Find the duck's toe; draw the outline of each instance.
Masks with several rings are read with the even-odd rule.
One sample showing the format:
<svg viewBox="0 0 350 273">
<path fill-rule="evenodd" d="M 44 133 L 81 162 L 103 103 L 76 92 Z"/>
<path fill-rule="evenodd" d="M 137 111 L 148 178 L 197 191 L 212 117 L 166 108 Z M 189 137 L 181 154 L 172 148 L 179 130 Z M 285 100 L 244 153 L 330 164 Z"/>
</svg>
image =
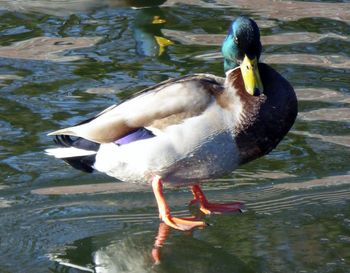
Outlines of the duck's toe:
<svg viewBox="0 0 350 273">
<path fill-rule="evenodd" d="M 229 203 L 208 203 L 204 205 L 201 205 L 200 209 L 201 211 L 202 212 L 207 215 L 212 214 L 226 214 L 239 212 L 243 212 L 244 204 L 245 203 L 239 202 L 231 202 Z"/>
<path fill-rule="evenodd" d="M 168 215 L 164 217 L 162 217 L 163 222 L 169 226 L 176 229 L 184 231 L 192 230 L 190 229 L 201 227 L 205 227 L 207 224 L 203 221 L 198 220 L 194 217 L 183 218 L 175 217 L 170 216 L 172 215 Z"/>
<path fill-rule="evenodd" d="M 199 206 L 200 211 L 207 215 L 212 214 L 223 214 L 239 212 L 243 212 L 244 207 L 244 203 L 236 201 L 237 202 L 221 203 L 215 203 L 209 202 L 200 188 L 199 185 L 195 185 L 193 186 L 192 187 L 192 192 L 194 196 L 194 198 L 190 203 L 190 205 L 199 204 L 200 208 Z"/>
</svg>

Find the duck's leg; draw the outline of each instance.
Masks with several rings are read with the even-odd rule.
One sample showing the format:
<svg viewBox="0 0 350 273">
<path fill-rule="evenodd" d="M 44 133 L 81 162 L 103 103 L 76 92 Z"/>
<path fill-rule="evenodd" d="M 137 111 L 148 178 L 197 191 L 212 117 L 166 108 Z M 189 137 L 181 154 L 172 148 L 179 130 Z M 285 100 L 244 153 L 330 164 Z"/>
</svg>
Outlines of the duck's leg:
<svg viewBox="0 0 350 273">
<path fill-rule="evenodd" d="M 168 206 L 163 195 L 163 190 L 162 181 L 160 176 L 156 175 L 153 179 L 152 184 L 153 191 L 157 201 L 160 217 L 163 222 L 169 226 L 179 230 L 190 230 L 196 227 L 202 227 L 206 226 L 205 222 L 196 220 L 193 217 L 189 218 L 183 218 L 173 217 L 171 214 Z"/>
<path fill-rule="evenodd" d="M 220 204 L 214 203 L 210 203 L 205 196 L 201 189 L 199 185 L 195 184 L 197 185 L 193 185 L 191 189 L 194 196 L 194 200 L 191 201 L 190 204 L 199 203 L 200 205 L 200 210 L 205 214 L 220 214 L 238 212 L 242 212 L 243 207 L 243 203 L 241 202 L 235 202 Z"/>
</svg>

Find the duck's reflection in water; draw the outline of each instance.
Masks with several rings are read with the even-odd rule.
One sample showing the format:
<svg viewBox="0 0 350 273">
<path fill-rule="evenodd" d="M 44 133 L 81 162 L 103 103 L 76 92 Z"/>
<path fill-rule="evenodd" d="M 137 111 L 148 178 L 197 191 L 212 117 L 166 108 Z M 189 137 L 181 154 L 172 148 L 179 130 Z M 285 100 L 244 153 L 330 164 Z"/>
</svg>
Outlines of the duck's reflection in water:
<svg viewBox="0 0 350 273">
<path fill-rule="evenodd" d="M 138 240 L 134 241 L 134 239 L 126 237 L 125 240 L 119 241 L 117 244 L 113 243 L 108 246 L 100 248 L 100 249 L 93 253 L 93 260 L 95 267 L 95 272 L 98 273 L 127 272 L 148 272 L 147 268 L 151 269 L 153 264 L 158 267 L 161 263 L 161 250 L 167 239 L 170 232 L 170 227 L 163 223 L 159 223 L 158 231 L 151 252 L 146 245 L 142 246 L 140 244 L 142 240 Z M 143 236 L 149 236 L 147 231 Z M 143 235 L 139 233 L 138 235 Z"/>
<path fill-rule="evenodd" d="M 73 14 L 78 14 L 84 12 L 89 14 L 100 10 L 124 8 L 129 7 L 136 9 L 135 15 L 130 18 L 132 22 L 133 32 L 134 39 L 136 43 L 136 53 L 142 56 L 153 57 L 162 56 L 165 52 L 166 47 L 174 43 L 165 37 L 161 31 L 166 22 L 165 16 L 162 10 L 158 7 L 166 2 L 166 0 L 108 0 L 98 1 L 94 0 L 80 1 L 72 1 L 62 0 L 49 2 L 41 0 L 29 1 L 13 1 L 5 0 L 3 4 L 5 9 L 22 12 L 34 12 L 52 15 L 60 17 L 69 16 Z"/>
<path fill-rule="evenodd" d="M 141 253 L 141 251 L 145 251 L 146 249 L 137 244 L 133 245 L 127 245 L 131 248 L 126 249 L 124 244 L 114 245 L 115 248 L 109 248 L 109 254 L 102 250 L 96 251 L 94 256 L 96 266 L 96 272 L 102 273 L 123 272 L 192 272 L 199 272 L 203 273 L 208 272 L 253 272 L 248 266 L 235 256 L 227 252 L 219 246 L 214 246 L 209 243 L 194 238 L 192 232 L 182 233 L 178 236 L 179 232 L 171 229 L 162 222 L 159 226 L 158 233 L 151 253 L 152 259 L 150 259 L 149 251 Z M 150 265 L 150 261 L 155 264 Z M 99 258 L 99 264 L 96 263 Z M 123 248 L 123 253 L 120 252 Z"/>
<path fill-rule="evenodd" d="M 93 260 L 94 268 L 96 273 L 105 273 L 128 272 L 149 272 L 147 268 L 151 268 L 151 263 L 149 255 L 149 250 L 143 245 L 137 244 L 130 238 L 125 238 L 125 240 L 119 240 L 107 246 L 102 247 L 93 253 Z"/>
<path fill-rule="evenodd" d="M 203 273 L 210 272 L 253 272 L 246 264 L 233 254 L 229 252 L 222 247 L 195 237 L 201 237 L 202 232 L 206 233 L 205 237 L 210 236 L 210 226 L 204 229 L 186 233 L 173 230 L 161 222 L 155 241 L 151 231 L 137 231 L 133 230 L 131 234 L 129 228 L 127 232 L 120 230 L 117 235 L 115 232 L 79 240 L 64 248 L 64 254 L 55 255 L 56 264 L 56 268 L 49 268 L 53 272 L 62 272 L 68 268 L 66 267 L 78 269 L 84 272 L 106 273 L 127 272 L 139 273 L 148 272 L 165 272 L 169 273 L 176 272 L 188 273 L 199 272 Z"/>
<path fill-rule="evenodd" d="M 161 30 L 166 22 L 166 20 L 161 9 L 157 7 L 151 8 L 146 8 L 138 10 L 135 19 L 133 27 L 133 34 L 136 44 L 136 51 L 138 55 L 152 57 L 162 56 L 166 51 L 166 47 L 173 44 L 173 42 L 166 38 L 164 36 Z"/>
</svg>

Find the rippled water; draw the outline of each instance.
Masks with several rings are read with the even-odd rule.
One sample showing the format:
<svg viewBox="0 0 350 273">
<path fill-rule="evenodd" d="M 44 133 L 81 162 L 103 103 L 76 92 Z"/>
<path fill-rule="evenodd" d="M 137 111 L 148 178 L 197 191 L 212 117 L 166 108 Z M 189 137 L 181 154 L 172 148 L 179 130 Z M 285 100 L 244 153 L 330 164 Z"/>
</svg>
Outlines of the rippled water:
<svg viewBox="0 0 350 273">
<path fill-rule="evenodd" d="M 0 173 L 0 272 L 350 272 L 350 23 L 350 5 L 349 1 L 227 1 L 223 0 L 153 1 L 158 7 L 136 9 L 131 6 L 144 6 L 151 1 L 79 1 L 9 0 L 0 2 Z M 242 200 L 246 202 L 247 213 L 205 218 L 210 227 L 188 233 L 171 230 L 160 252 L 161 263 L 154 266 L 151 253 L 159 225 L 155 201 L 150 189 L 117 182 L 101 174 L 85 174 L 68 167 L 62 162 L 46 156 L 42 150 L 52 146 L 52 140 L 45 135 L 49 131 L 76 123 L 142 88 L 169 78 L 197 72 L 207 72 L 222 75 L 222 61 L 219 48 L 230 20 L 241 13 L 254 17 L 261 27 L 264 49 L 263 58 L 289 80 L 295 88 L 298 96 L 300 113 L 293 129 L 275 151 L 263 158 L 242 167 L 229 176 L 217 180 L 204 188 L 211 200 Z M 178 215 L 188 215 L 187 202 L 192 198 L 188 189 L 166 190 L 172 210 Z"/>
</svg>

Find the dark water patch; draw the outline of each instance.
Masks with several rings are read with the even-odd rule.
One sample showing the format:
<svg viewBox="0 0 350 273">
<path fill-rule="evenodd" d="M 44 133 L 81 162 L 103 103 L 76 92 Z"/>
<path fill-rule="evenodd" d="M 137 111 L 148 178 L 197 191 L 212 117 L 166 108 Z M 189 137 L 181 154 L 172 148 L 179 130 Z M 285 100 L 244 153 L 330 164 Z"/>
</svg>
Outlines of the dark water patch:
<svg viewBox="0 0 350 273">
<path fill-rule="evenodd" d="M 311 121 L 299 121 L 297 125 L 296 124 L 295 129 L 299 131 L 299 130 L 313 134 L 321 134 L 324 136 L 348 136 L 349 134 L 349 126 L 348 122 L 340 122 L 333 120 L 332 122 L 319 120 L 318 120 L 310 122 Z M 320 126 L 322 126 L 322 129 L 320 129 Z"/>
</svg>

